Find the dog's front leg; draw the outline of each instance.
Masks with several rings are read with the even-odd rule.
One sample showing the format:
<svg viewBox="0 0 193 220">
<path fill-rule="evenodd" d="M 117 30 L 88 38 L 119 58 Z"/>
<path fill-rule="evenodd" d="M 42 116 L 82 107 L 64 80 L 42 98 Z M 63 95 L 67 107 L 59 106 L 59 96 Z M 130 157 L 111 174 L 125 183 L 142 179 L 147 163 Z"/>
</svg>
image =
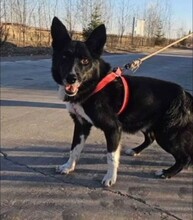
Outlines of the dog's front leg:
<svg viewBox="0 0 193 220">
<path fill-rule="evenodd" d="M 67 174 L 71 172 L 75 169 L 76 163 L 80 156 L 82 150 L 84 146 L 85 141 L 90 131 L 91 125 L 88 123 L 81 123 L 77 120 L 75 120 L 75 124 L 74 131 L 73 140 L 70 153 L 70 156 L 67 162 L 57 168 L 56 171 L 62 174 Z"/>
<path fill-rule="evenodd" d="M 108 187 L 116 183 L 118 166 L 119 166 L 119 162 L 121 146 L 120 145 L 121 129 L 120 127 L 116 127 L 107 131 L 105 131 L 105 135 L 107 143 L 107 151 L 108 149 L 107 156 L 107 166 L 108 164 L 107 172 L 102 181 L 102 183 L 104 186 L 108 186 Z"/>
</svg>

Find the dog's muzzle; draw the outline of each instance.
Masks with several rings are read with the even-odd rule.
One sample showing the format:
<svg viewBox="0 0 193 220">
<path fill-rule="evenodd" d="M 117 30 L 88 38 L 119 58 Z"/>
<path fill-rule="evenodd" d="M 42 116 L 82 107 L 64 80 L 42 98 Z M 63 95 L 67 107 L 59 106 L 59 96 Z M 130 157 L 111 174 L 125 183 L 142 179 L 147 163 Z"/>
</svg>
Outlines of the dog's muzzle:
<svg viewBox="0 0 193 220">
<path fill-rule="evenodd" d="M 74 74 L 69 74 L 66 79 L 66 82 L 64 83 L 64 87 L 66 95 L 71 96 L 75 96 L 77 94 L 80 84 L 78 81 L 77 76 Z"/>
</svg>

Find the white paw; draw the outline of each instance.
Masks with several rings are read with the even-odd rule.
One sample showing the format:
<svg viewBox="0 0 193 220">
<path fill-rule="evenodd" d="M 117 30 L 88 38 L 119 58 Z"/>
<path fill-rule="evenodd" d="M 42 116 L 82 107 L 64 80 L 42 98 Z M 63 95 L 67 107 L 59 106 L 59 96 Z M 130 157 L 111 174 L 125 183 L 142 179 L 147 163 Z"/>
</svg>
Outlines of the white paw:
<svg viewBox="0 0 193 220">
<path fill-rule="evenodd" d="M 162 170 L 157 171 L 155 172 L 155 176 L 162 178 L 165 178 L 164 171 Z"/>
<path fill-rule="evenodd" d="M 111 175 L 107 173 L 104 177 L 102 181 L 102 184 L 105 186 L 109 187 L 116 183 L 117 176 L 115 175 Z"/>
<path fill-rule="evenodd" d="M 136 156 L 140 154 L 138 154 L 132 149 L 128 149 L 125 151 L 125 155 L 126 154 L 130 156 Z"/>
<path fill-rule="evenodd" d="M 75 167 L 75 166 L 70 165 L 68 162 L 64 164 L 59 166 L 56 168 L 56 172 L 63 174 L 68 174 L 73 171 L 74 171 Z"/>
</svg>

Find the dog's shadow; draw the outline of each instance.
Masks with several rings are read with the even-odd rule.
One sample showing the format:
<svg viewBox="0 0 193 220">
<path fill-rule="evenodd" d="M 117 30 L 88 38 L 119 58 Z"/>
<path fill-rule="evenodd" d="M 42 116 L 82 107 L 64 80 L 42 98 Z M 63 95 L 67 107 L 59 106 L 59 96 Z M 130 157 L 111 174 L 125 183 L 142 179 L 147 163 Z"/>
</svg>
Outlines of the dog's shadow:
<svg viewBox="0 0 193 220">
<path fill-rule="evenodd" d="M 100 187 L 100 181 L 105 174 L 107 169 L 106 150 L 105 146 L 101 144 L 87 144 L 85 147 L 77 164 L 76 170 L 72 173 L 68 175 L 61 175 L 56 172 L 56 166 L 64 164 L 68 160 L 70 148 L 70 143 L 54 143 L 54 142 L 47 146 L 29 146 L 17 148 L 14 147 L 10 148 L 4 148 L 0 149 L 5 153 L 1 168 L 2 171 L 1 180 L 35 182 L 57 182 L 70 183 L 76 185 Z M 121 153 L 120 166 L 118 174 L 126 177 L 133 176 L 143 178 L 156 178 L 152 172 L 144 172 L 143 167 L 149 167 L 153 170 L 163 166 L 168 167 L 171 165 L 171 160 L 168 161 L 163 159 L 163 161 L 155 159 L 161 156 L 155 157 L 155 151 L 151 149 L 147 149 L 138 157 L 131 157 L 124 154 L 124 152 Z"/>
</svg>

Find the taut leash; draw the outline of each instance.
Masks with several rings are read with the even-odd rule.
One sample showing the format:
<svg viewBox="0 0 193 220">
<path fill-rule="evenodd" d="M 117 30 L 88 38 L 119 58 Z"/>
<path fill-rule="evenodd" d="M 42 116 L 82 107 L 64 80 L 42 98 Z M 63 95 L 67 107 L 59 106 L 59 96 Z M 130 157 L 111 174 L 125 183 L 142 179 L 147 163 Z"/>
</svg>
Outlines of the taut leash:
<svg viewBox="0 0 193 220">
<path fill-rule="evenodd" d="M 189 34 L 183 37 L 172 43 L 168 45 L 163 48 L 159 49 L 159 50 L 152 53 L 140 59 L 135 60 L 131 63 L 129 63 L 124 66 L 124 69 L 129 69 L 134 72 L 139 68 L 143 61 L 144 62 L 146 60 L 159 53 L 176 44 L 184 40 L 184 39 L 188 39 L 187 38 L 192 36 L 193 34 L 192 32 L 191 34 Z"/>
</svg>

